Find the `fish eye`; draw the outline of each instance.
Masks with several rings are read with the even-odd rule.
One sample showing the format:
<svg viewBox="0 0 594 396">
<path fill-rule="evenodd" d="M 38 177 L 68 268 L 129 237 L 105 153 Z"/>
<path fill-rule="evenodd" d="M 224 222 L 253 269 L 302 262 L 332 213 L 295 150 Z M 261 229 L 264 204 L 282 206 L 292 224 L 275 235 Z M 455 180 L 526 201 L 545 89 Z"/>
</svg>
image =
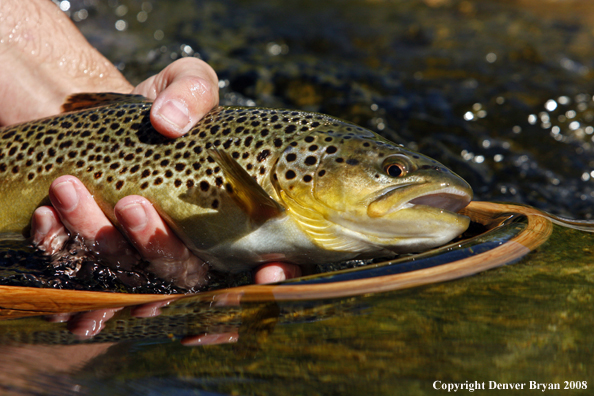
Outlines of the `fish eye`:
<svg viewBox="0 0 594 396">
<path fill-rule="evenodd" d="M 391 163 L 393 164 L 389 164 L 385 165 L 384 169 L 387 174 L 392 177 L 398 177 L 402 176 L 406 174 L 406 170 L 403 165 L 399 164 Z"/>
<path fill-rule="evenodd" d="M 400 155 L 393 155 L 395 156 L 390 156 L 385 159 L 382 165 L 383 170 L 388 176 L 396 178 L 398 177 L 402 177 L 409 173 L 410 169 L 412 166 L 404 156 Z"/>
</svg>

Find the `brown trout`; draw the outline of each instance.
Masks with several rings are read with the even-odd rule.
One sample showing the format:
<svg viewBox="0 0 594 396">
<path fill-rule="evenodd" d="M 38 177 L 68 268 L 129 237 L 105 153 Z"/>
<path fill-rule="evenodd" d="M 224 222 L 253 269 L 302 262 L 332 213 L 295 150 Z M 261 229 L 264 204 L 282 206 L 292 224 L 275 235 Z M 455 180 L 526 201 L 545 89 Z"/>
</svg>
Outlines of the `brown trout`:
<svg viewBox="0 0 594 396">
<path fill-rule="evenodd" d="M 446 243 L 466 230 L 470 219 L 456 213 L 470 202 L 473 191 L 465 181 L 435 160 L 404 148 L 356 125 L 321 114 L 279 109 L 219 107 L 211 111 L 185 136 L 174 140 L 163 137 L 152 128 L 149 118 L 151 102 L 140 96 L 107 94 L 82 94 L 73 96 L 65 106 L 66 113 L 43 119 L 0 129 L 0 232 L 21 232 L 29 225 L 33 211 L 47 200 L 49 184 L 60 175 L 75 175 L 86 185 L 108 217 L 117 224 L 112 209 L 120 198 L 134 193 L 148 198 L 169 225 L 194 253 L 218 270 L 237 272 L 271 261 L 284 261 L 304 265 L 344 260 L 362 256 L 387 256 L 396 253 L 423 251 Z"/>
</svg>

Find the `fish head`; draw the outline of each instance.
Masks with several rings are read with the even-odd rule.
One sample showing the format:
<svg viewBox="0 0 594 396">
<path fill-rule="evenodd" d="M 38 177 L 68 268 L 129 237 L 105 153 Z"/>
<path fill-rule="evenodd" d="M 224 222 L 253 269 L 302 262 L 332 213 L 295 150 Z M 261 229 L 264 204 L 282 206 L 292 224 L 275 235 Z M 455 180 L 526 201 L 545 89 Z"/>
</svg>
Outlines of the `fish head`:
<svg viewBox="0 0 594 396">
<path fill-rule="evenodd" d="M 274 176 L 277 193 L 295 219 L 316 243 L 328 249 L 359 251 L 387 250 L 398 253 L 423 251 L 446 243 L 465 231 L 469 224 L 469 218 L 457 213 L 469 203 L 472 197 L 472 190 L 466 181 L 435 160 L 391 142 L 368 130 L 352 126 L 344 130 L 317 131 L 290 145 L 278 159 Z"/>
</svg>

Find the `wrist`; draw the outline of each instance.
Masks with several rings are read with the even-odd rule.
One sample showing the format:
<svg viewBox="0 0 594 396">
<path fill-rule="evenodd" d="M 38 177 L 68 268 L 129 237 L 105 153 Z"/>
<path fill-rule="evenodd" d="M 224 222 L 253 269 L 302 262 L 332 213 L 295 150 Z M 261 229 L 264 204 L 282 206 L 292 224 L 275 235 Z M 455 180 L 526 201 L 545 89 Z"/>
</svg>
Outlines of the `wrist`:
<svg viewBox="0 0 594 396">
<path fill-rule="evenodd" d="M 68 95 L 79 92 L 93 92 L 106 91 L 127 93 L 134 89 L 112 64 L 91 46 L 68 18 L 52 2 L 45 0 L 1 0 L 0 5 L 0 15 L 4 21 L 0 25 L 0 125 L 7 125 L 60 113 L 60 106 Z"/>
</svg>

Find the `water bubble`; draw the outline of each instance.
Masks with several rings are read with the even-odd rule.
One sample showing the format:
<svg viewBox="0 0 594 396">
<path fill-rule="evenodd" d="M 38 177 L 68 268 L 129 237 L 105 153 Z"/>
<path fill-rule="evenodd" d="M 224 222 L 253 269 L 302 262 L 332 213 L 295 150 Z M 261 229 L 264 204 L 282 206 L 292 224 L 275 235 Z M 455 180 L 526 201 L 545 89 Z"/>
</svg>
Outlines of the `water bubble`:
<svg viewBox="0 0 594 396">
<path fill-rule="evenodd" d="M 578 130 L 576 129 L 580 128 L 580 123 L 578 121 L 574 121 L 569 124 L 569 129 L 573 131 Z"/>
<path fill-rule="evenodd" d="M 503 160 L 504 156 L 500 154 L 496 154 L 494 157 L 494 161 L 497 162 L 501 162 Z"/>
<path fill-rule="evenodd" d="M 532 125 L 536 124 L 537 120 L 537 116 L 533 114 L 530 114 L 528 117 L 528 122 Z"/>
<path fill-rule="evenodd" d="M 558 103 L 562 105 L 566 105 L 570 103 L 570 98 L 566 96 L 560 96 L 557 100 Z"/>
<path fill-rule="evenodd" d="M 140 11 L 137 15 L 137 18 L 138 22 L 143 23 L 148 19 L 148 13 L 144 11 Z"/>
<path fill-rule="evenodd" d="M 491 52 L 486 55 L 486 58 L 487 62 L 492 63 L 493 63 L 497 60 L 497 56 L 496 54 Z"/>
<path fill-rule="evenodd" d="M 474 111 L 478 111 L 481 110 L 482 106 L 480 103 L 477 103 L 473 104 L 472 108 Z"/>
<path fill-rule="evenodd" d="M 515 134 L 519 134 L 522 130 L 523 129 L 519 126 L 517 125 L 513 127 L 512 130 Z"/>
<path fill-rule="evenodd" d="M 491 141 L 487 139 L 486 139 L 482 141 L 482 144 L 483 148 L 489 148 L 491 145 Z"/>
<path fill-rule="evenodd" d="M 117 22 L 116 20 L 115 26 L 116 30 L 121 31 L 122 31 L 126 30 L 127 26 L 127 22 L 124 20 L 118 20 Z"/>
<path fill-rule="evenodd" d="M 161 30 L 156 30 L 154 33 L 154 37 L 155 39 L 160 41 L 161 40 L 164 38 L 164 32 Z"/>
<path fill-rule="evenodd" d="M 473 162 L 479 163 L 479 164 L 484 162 L 484 158 L 485 159 L 483 155 L 478 155 L 476 156 L 475 156 L 473 160 L 475 161 Z"/>
<path fill-rule="evenodd" d="M 71 6 L 70 1 L 66 0 L 59 2 L 59 6 L 60 10 L 64 11 L 65 12 L 69 10 Z"/>
<path fill-rule="evenodd" d="M 480 118 L 485 118 L 487 116 L 487 112 L 485 110 L 481 110 L 477 112 L 477 116 Z"/>
<path fill-rule="evenodd" d="M 593 134 L 594 132 L 594 127 L 590 126 L 588 126 L 585 128 L 585 132 L 589 135 Z"/>
<path fill-rule="evenodd" d="M 145 13 L 150 13 L 152 11 L 153 7 L 151 3 L 147 1 L 146 1 L 142 3 L 141 7 L 142 11 L 147 12 Z"/>
<path fill-rule="evenodd" d="M 378 105 L 374 103 L 373 105 L 372 103 L 370 107 L 372 111 L 377 111 L 379 107 L 378 106 Z"/>
<path fill-rule="evenodd" d="M 465 116 L 463 116 L 466 121 L 470 121 L 474 120 L 474 114 L 472 112 L 468 111 L 463 115 Z"/>
<path fill-rule="evenodd" d="M 500 105 L 504 103 L 505 103 L 505 98 L 501 96 L 500 96 L 496 98 L 496 103 Z"/>
<path fill-rule="evenodd" d="M 565 115 L 568 118 L 566 119 L 571 119 L 575 117 L 576 116 L 576 112 L 574 110 L 570 110 L 566 112 Z"/>
<path fill-rule="evenodd" d="M 591 176 L 588 172 L 584 172 L 581 177 L 581 178 L 583 181 L 587 181 L 590 180 Z"/>
<path fill-rule="evenodd" d="M 120 5 L 115 9 L 115 13 L 118 17 L 122 17 L 126 15 L 128 11 L 128 7 L 124 5 Z"/>
<path fill-rule="evenodd" d="M 550 112 L 554 111 L 557 107 L 557 103 L 555 100 L 551 99 L 549 99 L 545 104 L 545 108 Z"/>
<path fill-rule="evenodd" d="M 581 94 L 577 94 L 575 97 L 576 102 L 587 102 L 589 99 L 589 95 L 582 93 Z"/>
</svg>

